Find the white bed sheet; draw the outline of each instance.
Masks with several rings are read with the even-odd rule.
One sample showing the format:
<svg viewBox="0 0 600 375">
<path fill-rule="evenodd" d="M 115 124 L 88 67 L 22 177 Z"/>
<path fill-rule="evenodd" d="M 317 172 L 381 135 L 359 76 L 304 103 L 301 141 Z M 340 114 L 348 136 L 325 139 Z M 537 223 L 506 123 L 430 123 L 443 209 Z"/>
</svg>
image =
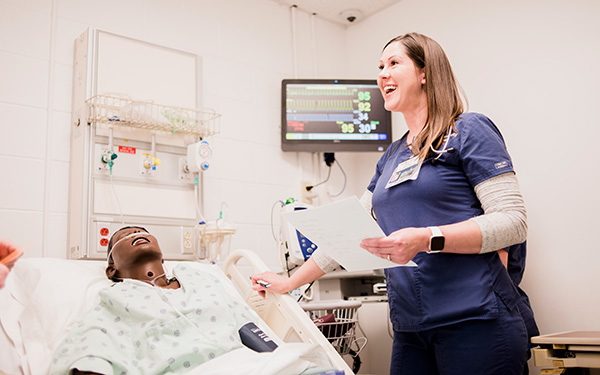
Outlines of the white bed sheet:
<svg viewBox="0 0 600 375">
<path fill-rule="evenodd" d="M 2 352 L 11 352 L 12 360 L 3 360 L 0 365 L 0 369 L 8 374 L 42 374 L 47 373 L 53 351 L 65 335 L 70 323 L 80 317 L 96 303 L 99 290 L 112 284 L 101 272 L 102 262 L 82 262 L 48 258 L 42 259 L 20 259 L 10 273 L 5 286 L 0 295 L 0 323 L 5 333 L 4 337 L 0 337 L 0 346 Z"/>
<path fill-rule="evenodd" d="M 53 352 L 65 336 L 70 324 L 81 317 L 98 302 L 98 291 L 112 284 L 104 274 L 106 263 L 102 261 L 88 261 L 45 258 L 26 258 L 18 261 L 8 277 L 5 288 L 0 291 L 0 369 L 7 374 L 42 374 L 47 373 Z M 332 367 L 327 357 L 319 354 L 315 344 L 284 344 L 261 318 L 255 314 L 255 323 L 281 346 L 277 354 L 254 356 L 258 353 L 243 352 L 243 357 L 252 356 L 256 357 L 249 363 L 256 363 L 257 374 L 266 375 L 270 372 L 259 372 L 279 368 L 272 374 L 283 374 L 281 368 L 295 369 L 308 365 L 308 358 L 313 366 Z M 244 363 L 237 360 L 226 360 L 236 353 L 231 354 L 215 363 L 209 362 L 199 367 L 209 366 L 201 373 L 214 374 L 224 374 L 239 373 L 235 368 L 227 368 Z M 246 303 L 219 267 L 206 264 L 198 264 L 204 269 L 222 278 L 231 295 L 242 303 Z M 165 262 L 165 268 L 169 271 L 177 262 Z M 255 373 L 246 362 L 243 373 Z"/>
<path fill-rule="evenodd" d="M 324 352 L 318 345 L 301 343 L 289 343 L 281 346 L 273 352 L 258 353 L 244 347 L 225 354 L 205 363 L 191 371 L 188 375 L 229 375 L 233 374 L 256 375 L 287 375 L 310 374 L 317 374 L 331 369 L 328 358 Z"/>
</svg>

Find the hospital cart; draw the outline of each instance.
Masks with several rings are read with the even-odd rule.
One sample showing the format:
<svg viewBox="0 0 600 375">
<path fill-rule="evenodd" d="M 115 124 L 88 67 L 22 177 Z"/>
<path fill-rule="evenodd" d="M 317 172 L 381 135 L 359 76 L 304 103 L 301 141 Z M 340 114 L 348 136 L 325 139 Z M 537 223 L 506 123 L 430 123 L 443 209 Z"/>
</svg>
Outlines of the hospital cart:
<svg viewBox="0 0 600 375">
<path fill-rule="evenodd" d="M 358 372 L 360 365 L 359 353 L 364 347 L 366 343 L 366 338 L 362 337 L 356 338 L 357 311 L 362 305 L 361 301 L 329 300 L 331 301 L 309 302 L 300 303 L 300 305 L 336 350 L 342 355 L 351 355 L 353 359 L 353 372 Z"/>
<path fill-rule="evenodd" d="M 541 374 L 600 374 L 600 331 L 570 331 L 560 333 L 531 337 L 532 344 L 540 346 L 533 349 L 533 353 L 535 365 L 542 368 Z"/>
<path fill-rule="evenodd" d="M 312 287 L 314 294 L 311 303 L 322 302 L 333 302 L 341 300 L 358 301 L 363 303 L 356 313 L 356 336 L 365 337 L 367 341 L 360 353 L 361 366 L 358 374 L 367 375 L 386 375 L 390 373 L 390 367 L 392 344 L 392 332 L 388 309 L 387 296 L 385 285 L 385 276 L 383 270 L 375 270 L 355 272 L 350 272 L 341 269 L 329 273 L 318 279 Z M 349 360 L 349 355 L 343 357 Z M 363 339 L 359 343 L 363 345 Z"/>
<path fill-rule="evenodd" d="M 349 354 L 353 345 L 357 343 L 356 333 L 357 311 L 360 307 L 362 303 L 359 301 L 330 301 L 318 302 L 300 303 L 301 307 L 306 311 L 309 316 L 340 354 Z"/>
</svg>

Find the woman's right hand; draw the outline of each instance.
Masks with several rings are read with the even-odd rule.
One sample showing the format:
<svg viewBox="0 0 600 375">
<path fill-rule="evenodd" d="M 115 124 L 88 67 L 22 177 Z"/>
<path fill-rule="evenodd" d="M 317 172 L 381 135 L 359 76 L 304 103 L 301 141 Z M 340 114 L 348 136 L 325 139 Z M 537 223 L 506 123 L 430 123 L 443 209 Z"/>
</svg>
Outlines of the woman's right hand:
<svg viewBox="0 0 600 375">
<path fill-rule="evenodd" d="M 10 270 L 18 259 L 22 254 L 22 251 L 12 243 L 6 240 L 0 240 L 0 260 L 5 258 L 5 262 L 0 263 L 0 288 L 4 287 L 6 279 Z M 10 261 L 6 261 L 9 256 L 14 254 L 16 256 L 11 256 L 12 259 Z"/>
<path fill-rule="evenodd" d="M 0 289 L 4 287 L 7 276 L 8 278 L 9 269 L 4 265 L 0 263 Z"/>
<path fill-rule="evenodd" d="M 293 288 L 290 288 L 290 279 L 269 271 L 261 273 L 251 275 L 252 289 L 258 291 L 260 295 L 264 298 L 266 294 L 266 291 L 283 294 L 288 292 Z M 270 286 L 266 287 L 257 283 L 258 280 L 261 280 L 265 282 L 270 284 Z"/>
<path fill-rule="evenodd" d="M 15 263 L 22 255 L 23 251 L 19 249 L 16 245 L 11 242 L 7 240 L 0 239 L 0 260 L 4 259 L 3 263 L 9 270 L 13 267 Z M 10 257 L 12 258 L 9 262 L 5 259 L 14 254 L 15 255 Z"/>
</svg>

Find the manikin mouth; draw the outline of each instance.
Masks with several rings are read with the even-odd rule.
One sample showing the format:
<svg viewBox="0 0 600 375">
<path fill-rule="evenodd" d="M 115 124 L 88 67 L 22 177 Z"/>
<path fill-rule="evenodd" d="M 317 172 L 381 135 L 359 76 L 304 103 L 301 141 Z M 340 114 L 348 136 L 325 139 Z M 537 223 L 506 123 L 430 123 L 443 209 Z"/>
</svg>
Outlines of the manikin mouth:
<svg viewBox="0 0 600 375">
<path fill-rule="evenodd" d="M 134 246 L 141 243 L 150 243 L 150 240 L 145 237 L 136 237 L 131 243 L 132 246 Z"/>
</svg>

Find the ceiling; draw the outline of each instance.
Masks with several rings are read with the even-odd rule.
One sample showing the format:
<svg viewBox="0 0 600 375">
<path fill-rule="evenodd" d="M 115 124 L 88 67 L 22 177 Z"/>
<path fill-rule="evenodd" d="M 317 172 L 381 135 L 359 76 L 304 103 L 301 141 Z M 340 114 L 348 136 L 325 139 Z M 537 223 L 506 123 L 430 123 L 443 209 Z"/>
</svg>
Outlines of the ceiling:
<svg viewBox="0 0 600 375">
<path fill-rule="evenodd" d="M 316 13 L 317 16 L 337 23 L 348 25 L 359 22 L 363 19 L 381 10 L 401 1 L 402 0 L 278 0 L 278 2 L 291 6 L 295 5 L 300 9 L 309 13 Z"/>
</svg>

